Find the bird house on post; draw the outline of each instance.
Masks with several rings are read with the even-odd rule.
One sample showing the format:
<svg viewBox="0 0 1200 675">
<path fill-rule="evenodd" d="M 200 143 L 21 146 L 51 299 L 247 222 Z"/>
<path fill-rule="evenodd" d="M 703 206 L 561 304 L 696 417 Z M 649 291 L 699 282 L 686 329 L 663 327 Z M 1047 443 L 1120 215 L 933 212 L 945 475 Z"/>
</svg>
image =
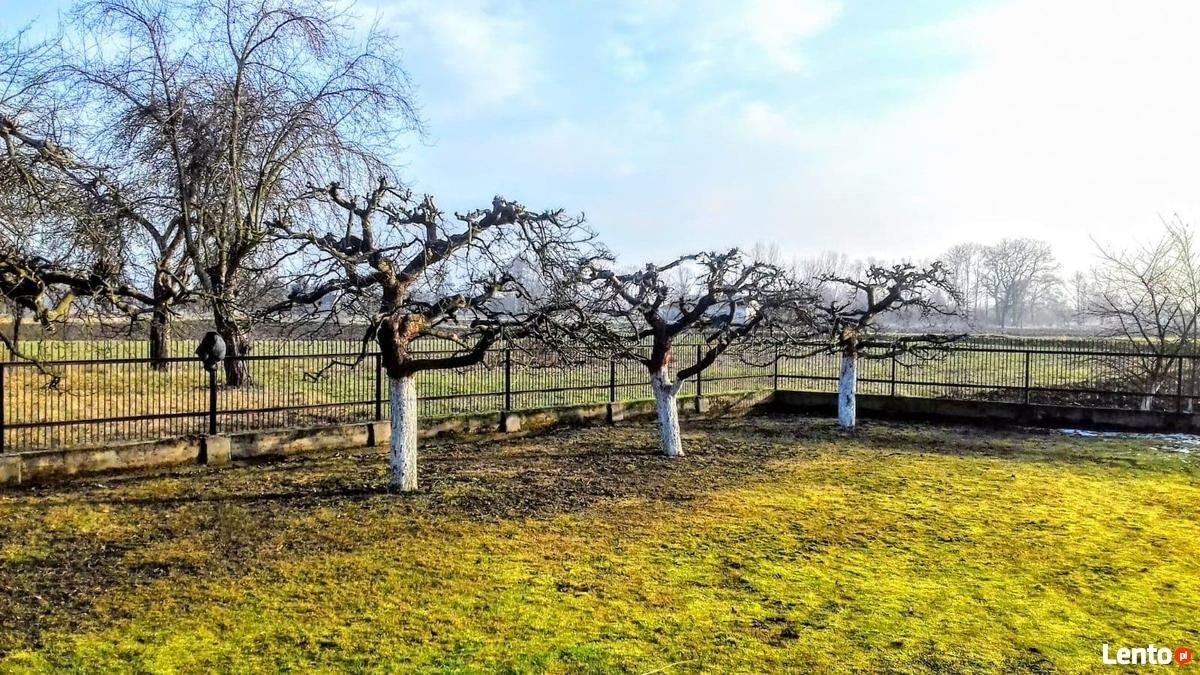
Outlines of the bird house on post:
<svg viewBox="0 0 1200 675">
<path fill-rule="evenodd" d="M 205 369 L 210 372 L 215 372 L 225 357 L 226 351 L 226 345 L 223 339 L 218 333 L 210 331 L 204 337 L 201 341 L 195 352 L 196 356 L 201 360 Z"/>
</svg>

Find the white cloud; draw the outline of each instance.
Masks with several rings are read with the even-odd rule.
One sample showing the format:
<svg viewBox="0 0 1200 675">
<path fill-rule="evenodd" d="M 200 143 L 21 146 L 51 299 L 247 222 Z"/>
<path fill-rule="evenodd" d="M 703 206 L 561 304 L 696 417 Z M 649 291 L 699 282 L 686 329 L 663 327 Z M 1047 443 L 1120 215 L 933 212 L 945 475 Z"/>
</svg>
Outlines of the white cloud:
<svg viewBox="0 0 1200 675">
<path fill-rule="evenodd" d="M 631 59 L 650 49 L 671 51 L 683 55 L 683 76 L 692 80 L 710 75 L 717 71 L 739 74 L 758 73 L 763 75 L 801 73 L 808 67 L 802 43 L 831 28 L 843 9 L 839 0 L 747 0 L 735 3 L 713 0 L 681 3 L 669 0 L 654 2 L 633 2 L 623 14 L 620 22 L 629 34 L 614 38 L 620 70 L 624 71 Z"/>
<path fill-rule="evenodd" d="M 626 37 L 614 35 L 609 37 L 605 44 L 604 56 L 609 59 L 617 73 L 626 80 L 640 80 L 648 74 L 649 68 L 644 56 Z"/>
<path fill-rule="evenodd" d="M 770 64 L 785 72 L 799 72 L 805 68 L 805 60 L 797 44 L 822 32 L 831 26 L 841 10 L 840 4 L 831 0 L 756 0 L 745 5 L 745 11 L 739 27 L 744 36 L 759 48 Z"/>
<path fill-rule="evenodd" d="M 544 72 L 543 56 L 529 37 L 538 33 L 531 18 L 511 8 L 502 9 L 484 0 L 457 0 L 453 3 L 434 0 L 417 0 L 397 7 L 395 12 L 385 12 L 385 18 L 393 18 L 410 51 L 431 49 L 440 66 L 454 76 L 458 89 L 453 106 L 443 106 L 435 111 L 442 119 L 482 113 L 495 106 L 517 102 L 530 103 Z"/>
</svg>

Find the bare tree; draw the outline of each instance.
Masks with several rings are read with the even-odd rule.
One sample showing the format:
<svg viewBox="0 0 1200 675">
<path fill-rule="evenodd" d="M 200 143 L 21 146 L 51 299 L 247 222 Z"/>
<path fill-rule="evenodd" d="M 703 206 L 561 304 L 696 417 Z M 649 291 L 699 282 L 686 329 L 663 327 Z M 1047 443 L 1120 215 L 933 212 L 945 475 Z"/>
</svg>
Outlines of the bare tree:
<svg viewBox="0 0 1200 675">
<path fill-rule="evenodd" d="M 662 454 L 672 457 L 683 456 L 678 417 L 678 392 L 685 381 L 712 365 L 721 354 L 755 335 L 773 329 L 779 331 L 807 330 L 811 319 L 812 292 L 776 264 L 749 259 L 736 249 L 723 252 L 711 252 L 686 255 L 661 265 L 649 264 L 636 271 L 621 273 L 597 264 L 586 272 L 591 282 L 591 296 L 586 305 L 586 315 L 593 319 L 589 334 L 607 355 L 640 363 L 647 369 L 656 402 Z M 703 353 L 697 362 L 680 370 L 673 378 L 671 372 L 673 349 L 676 339 L 685 334 L 704 339 Z"/>
<path fill-rule="evenodd" d="M 71 314 L 78 316 L 82 305 L 124 312 L 136 317 L 146 296 L 127 283 L 124 273 L 125 241 L 120 226 L 120 214 L 98 199 L 95 187 L 79 180 L 77 163 L 53 136 L 60 120 L 53 95 L 55 81 L 53 71 L 57 50 L 56 42 L 31 43 L 24 32 L 0 41 L 0 175 L 0 294 L 12 310 L 14 321 L 12 337 L 0 336 L 13 354 L 23 357 L 18 341 L 21 318 L 27 313 L 47 331 Z"/>
<path fill-rule="evenodd" d="M 337 182 L 309 191 L 309 198 L 341 218 L 293 220 L 286 216 L 271 222 L 276 231 L 300 247 L 292 263 L 293 292 L 288 299 L 266 309 L 266 314 L 296 321 L 314 319 L 336 321 L 352 316 L 365 320 L 364 349 L 372 340 L 379 346 L 389 381 L 391 419 L 390 458 L 392 488 L 405 492 L 417 489 L 417 395 L 414 376 L 423 371 L 460 368 L 480 363 L 493 345 L 503 338 L 535 340 L 543 349 L 564 346 L 563 336 L 579 323 L 578 303 L 571 297 L 581 269 L 606 253 L 594 244 L 594 234 L 584 226 L 583 217 L 570 217 L 560 210 L 532 212 L 515 202 L 496 196 L 489 207 L 446 217 L 429 195 L 419 199 L 382 179 L 363 195 L 350 197 Z M 423 338 L 437 338 L 442 346 L 436 356 L 414 352 L 414 344 Z M 296 309 L 307 309 L 309 317 L 296 316 Z M 315 226 L 333 221 L 345 226 Z"/>
<path fill-rule="evenodd" d="M 981 291 L 981 268 L 986 248 L 974 242 L 966 242 L 951 247 L 942 257 L 951 281 L 959 291 L 964 304 L 960 309 L 961 315 L 968 319 L 974 319 L 979 312 Z"/>
<path fill-rule="evenodd" d="M 924 267 L 901 263 L 888 266 L 872 265 L 860 276 L 827 275 L 818 279 L 822 286 L 833 289 L 835 299 L 822 307 L 829 337 L 829 344 L 820 351 L 842 354 L 838 392 L 838 420 L 842 428 L 853 429 L 856 425 L 857 361 L 868 354 L 868 348 L 881 346 L 883 350 L 870 355 L 889 358 L 900 353 L 919 353 L 922 349 L 957 339 L 960 335 L 921 334 L 900 336 L 882 344 L 874 340 L 879 330 L 879 319 L 888 313 L 914 310 L 923 316 L 955 316 L 962 304 L 960 295 L 942 262 L 934 262 Z M 948 297 L 951 302 L 943 302 L 940 297 Z"/>
<path fill-rule="evenodd" d="M 1139 408 L 1150 411 L 1157 395 L 1172 379 L 1183 355 L 1195 353 L 1200 312 L 1200 254 L 1197 250 L 1192 229 L 1177 218 L 1164 223 L 1165 232 L 1159 240 L 1127 251 L 1120 251 L 1098 245 L 1101 260 L 1095 271 L 1095 296 L 1090 312 L 1114 335 L 1122 337 L 1134 350 L 1146 352 L 1146 357 L 1105 361 L 1113 377 L 1145 393 Z"/>
<path fill-rule="evenodd" d="M 53 147 L 67 148 L 57 166 L 113 228 L 125 233 L 127 255 L 137 258 L 151 313 L 152 355 L 165 356 L 173 306 L 196 298 L 205 301 L 232 357 L 225 362 L 226 384 L 237 387 L 248 379 L 244 357 L 252 348 L 249 332 L 255 298 L 284 250 L 276 244 L 271 223 L 287 211 L 293 219 L 307 186 L 330 175 L 380 173 L 400 133 L 419 127 L 394 40 L 378 30 L 362 31 L 337 0 L 182 0 L 168 3 L 149 0 L 84 0 L 74 10 L 70 39 L 51 67 L 61 103 L 70 107 Z"/>
<path fill-rule="evenodd" d="M 818 279 L 830 275 L 846 276 L 854 274 L 862 270 L 863 263 L 853 263 L 845 254 L 832 251 L 827 251 L 820 254 L 799 260 L 796 269 L 796 274 L 799 279 Z"/>
<path fill-rule="evenodd" d="M 1069 279 L 1069 306 L 1072 320 L 1076 326 L 1082 326 L 1087 320 L 1096 301 L 1094 284 L 1092 279 L 1094 272 L 1090 275 L 1077 270 Z"/>
<path fill-rule="evenodd" d="M 1004 239 L 994 245 L 985 247 L 981 261 L 980 283 L 992 302 L 996 324 L 1003 329 L 1015 324 L 1020 325 L 1029 311 L 1031 302 L 1042 296 L 1048 287 L 1058 283 L 1056 273 L 1059 266 L 1050 247 L 1045 241 L 1027 239 Z"/>
</svg>

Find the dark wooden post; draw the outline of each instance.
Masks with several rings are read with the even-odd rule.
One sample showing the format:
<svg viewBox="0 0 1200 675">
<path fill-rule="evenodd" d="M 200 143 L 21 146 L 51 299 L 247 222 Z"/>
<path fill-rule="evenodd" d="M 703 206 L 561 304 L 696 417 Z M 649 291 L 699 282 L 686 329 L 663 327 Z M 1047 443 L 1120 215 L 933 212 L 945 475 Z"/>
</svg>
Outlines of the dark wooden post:
<svg viewBox="0 0 1200 675">
<path fill-rule="evenodd" d="M 0 454 L 4 454 L 6 450 L 5 445 L 5 406 L 6 402 L 5 391 L 5 364 L 0 361 Z"/>
</svg>

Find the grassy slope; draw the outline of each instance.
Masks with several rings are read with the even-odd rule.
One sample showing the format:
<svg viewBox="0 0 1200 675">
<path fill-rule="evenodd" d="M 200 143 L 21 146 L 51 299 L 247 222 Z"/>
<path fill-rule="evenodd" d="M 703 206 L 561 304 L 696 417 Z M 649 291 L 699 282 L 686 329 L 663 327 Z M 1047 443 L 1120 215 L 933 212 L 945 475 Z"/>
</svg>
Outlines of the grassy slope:
<svg viewBox="0 0 1200 675">
<path fill-rule="evenodd" d="M 410 498 L 382 494 L 383 466 L 379 456 L 327 456 L 209 473 L 146 477 L 0 494 L 0 655 L 0 671 L 60 666 L 99 670 L 177 670 L 378 667 L 458 670 L 645 671 L 674 664 L 673 671 L 849 670 L 892 672 L 1087 671 L 1098 668 L 1100 643 L 1200 646 L 1195 599 L 1200 593 L 1200 473 L 1193 458 L 1149 451 L 1139 442 L 872 424 L 850 439 L 820 421 L 775 419 L 726 421 L 684 433 L 693 455 L 674 462 L 652 456 L 653 430 L 643 427 L 582 430 L 503 444 L 446 444 L 426 451 L 426 493 Z"/>
</svg>

